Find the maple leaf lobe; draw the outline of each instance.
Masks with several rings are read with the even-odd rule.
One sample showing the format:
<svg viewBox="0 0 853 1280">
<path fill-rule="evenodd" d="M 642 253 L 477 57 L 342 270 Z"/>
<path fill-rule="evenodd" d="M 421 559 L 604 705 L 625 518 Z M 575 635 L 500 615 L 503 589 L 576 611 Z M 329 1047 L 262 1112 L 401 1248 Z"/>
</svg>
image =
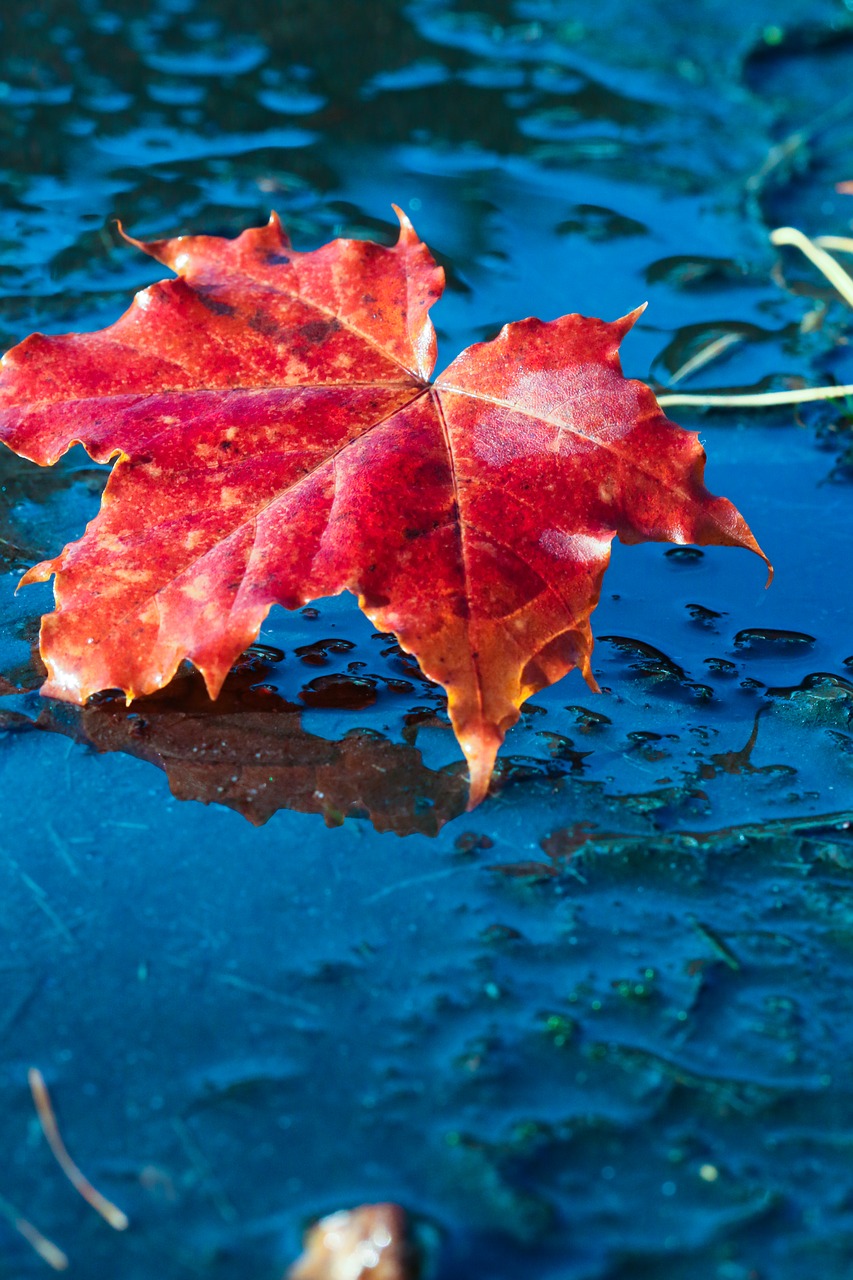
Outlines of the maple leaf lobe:
<svg viewBox="0 0 853 1280">
<path fill-rule="evenodd" d="M 704 453 L 696 437 L 667 421 L 648 387 L 622 376 L 617 347 L 639 312 L 612 323 L 571 315 L 552 322 L 524 319 L 461 354 L 431 386 L 436 337 L 427 312 L 442 290 L 443 274 L 399 209 L 400 236 L 393 248 L 343 238 L 306 254 L 293 250 L 277 218 L 232 240 L 199 235 L 134 244 L 178 274 L 140 292 L 124 316 L 100 333 L 28 338 L 5 357 L 0 375 L 0 439 L 43 465 L 79 441 L 97 462 L 118 456 L 98 515 L 80 540 L 28 572 L 23 582 L 55 578 L 56 611 L 42 621 L 41 650 L 49 674 L 43 692 L 81 703 L 96 689 L 121 688 L 129 699 L 162 687 L 189 657 L 215 697 L 232 663 L 255 637 L 273 602 L 292 608 L 348 588 L 380 630 L 389 631 L 447 691 L 450 720 L 470 765 L 472 806 L 487 792 L 496 753 L 524 700 L 577 665 L 592 688 L 590 615 L 597 602 L 613 539 L 724 543 L 761 552 L 736 509 L 703 488 Z"/>
</svg>

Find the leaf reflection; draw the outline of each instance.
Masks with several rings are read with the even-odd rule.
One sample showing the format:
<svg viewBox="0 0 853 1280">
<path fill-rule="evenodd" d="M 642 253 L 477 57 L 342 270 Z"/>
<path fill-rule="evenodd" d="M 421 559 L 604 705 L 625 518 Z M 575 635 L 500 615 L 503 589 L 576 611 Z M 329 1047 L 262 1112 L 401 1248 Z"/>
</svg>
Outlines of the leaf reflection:
<svg viewBox="0 0 853 1280">
<path fill-rule="evenodd" d="M 353 730 L 339 740 L 330 740 L 305 731 L 300 720 L 303 708 L 288 701 L 262 679 L 268 668 L 262 657 L 249 651 L 231 672 L 216 702 L 210 701 L 200 676 L 193 670 L 181 671 L 167 688 L 127 706 L 118 694 L 92 698 L 85 707 L 45 699 L 33 727 L 62 734 L 99 752 L 123 752 L 162 768 L 175 798 L 225 805 L 260 826 L 281 809 L 321 814 L 328 825 L 338 825 L 348 817 L 367 817 L 378 832 L 433 835 L 464 809 L 466 794 L 464 764 L 437 771 L 427 768 L 415 746 L 396 743 L 371 730 Z M 22 726 L 33 723 L 13 713 L 0 711 L 0 724 Z"/>
</svg>

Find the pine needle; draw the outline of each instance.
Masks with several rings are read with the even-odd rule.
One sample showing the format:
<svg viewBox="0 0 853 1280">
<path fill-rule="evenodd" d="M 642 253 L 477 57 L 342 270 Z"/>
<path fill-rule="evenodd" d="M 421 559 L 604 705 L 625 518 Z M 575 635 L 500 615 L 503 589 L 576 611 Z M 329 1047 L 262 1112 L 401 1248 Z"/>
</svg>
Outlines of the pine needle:
<svg viewBox="0 0 853 1280">
<path fill-rule="evenodd" d="M 0 1213 L 10 1224 L 31 1246 L 38 1255 L 55 1271 L 62 1271 L 68 1269 L 69 1263 L 67 1256 L 32 1224 L 21 1215 L 4 1198 L 0 1197 Z"/>
<path fill-rule="evenodd" d="M 129 1226 L 129 1220 L 125 1214 L 95 1189 L 71 1158 L 61 1137 L 45 1081 L 38 1068 L 29 1068 L 28 1079 L 35 1107 L 44 1135 L 52 1152 L 64 1174 L 83 1198 L 116 1230 L 123 1231 Z"/>
</svg>

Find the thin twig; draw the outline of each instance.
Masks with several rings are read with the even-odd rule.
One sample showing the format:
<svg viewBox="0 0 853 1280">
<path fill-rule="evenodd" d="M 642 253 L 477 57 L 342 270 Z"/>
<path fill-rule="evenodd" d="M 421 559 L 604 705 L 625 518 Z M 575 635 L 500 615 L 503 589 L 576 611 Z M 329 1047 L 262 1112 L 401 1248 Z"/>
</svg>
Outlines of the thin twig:
<svg viewBox="0 0 853 1280">
<path fill-rule="evenodd" d="M 69 1261 L 66 1255 L 27 1220 L 8 1202 L 0 1196 L 0 1213 L 46 1263 L 56 1271 L 62 1271 L 68 1269 Z"/>
<path fill-rule="evenodd" d="M 43 1132 L 53 1154 L 65 1175 L 82 1197 L 116 1230 L 123 1231 L 130 1225 L 126 1215 L 94 1188 L 71 1158 L 61 1137 L 45 1081 L 40 1071 L 34 1067 L 29 1070 L 28 1079 L 35 1107 Z"/>
</svg>

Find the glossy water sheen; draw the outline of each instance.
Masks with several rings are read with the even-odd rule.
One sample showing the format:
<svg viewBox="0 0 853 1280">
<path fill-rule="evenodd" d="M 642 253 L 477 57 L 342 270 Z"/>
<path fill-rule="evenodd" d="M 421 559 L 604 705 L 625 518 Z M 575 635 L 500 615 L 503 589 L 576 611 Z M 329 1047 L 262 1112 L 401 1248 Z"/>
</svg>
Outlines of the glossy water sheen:
<svg viewBox="0 0 853 1280">
<path fill-rule="evenodd" d="M 853 534 L 849 425 L 826 412 L 698 418 L 709 451 L 708 484 L 741 508 L 778 569 L 769 593 L 755 558 L 729 551 L 618 547 L 596 617 L 598 698 L 574 674 L 535 700 L 509 738 L 495 796 L 471 818 L 460 817 L 462 770 L 437 690 L 343 598 L 291 615 L 278 611 L 213 708 L 190 677 L 167 699 L 130 709 L 106 697 L 83 713 L 37 698 L 31 646 L 48 587 L 12 594 L 23 567 L 58 550 L 94 513 L 104 476 L 78 450 L 45 473 L 5 456 L 0 489 L 3 857 L 0 863 L 0 1134 L 6 1157 L 0 1192 L 58 1242 L 86 1280 L 279 1277 L 313 1214 L 369 1199 L 397 1198 L 432 1226 L 437 1277 L 500 1280 L 843 1280 L 853 1257 L 850 1060 L 853 898 L 853 638 L 848 554 Z M 831 0 L 764 0 L 690 8 L 600 0 L 593 12 L 560 0 L 417 0 L 413 4 L 165 2 L 150 6 L 54 3 L 3 18 L 0 66 L 0 341 L 107 324 L 158 271 L 116 240 L 113 215 L 142 237 L 196 230 L 232 235 L 277 209 L 306 249 L 338 233 L 391 237 L 391 200 L 407 209 L 448 270 L 438 367 L 512 318 L 577 310 L 612 318 L 651 301 L 623 351 L 627 372 L 664 382 L 710 341 L 728 340 L 685 387 L 782 385 L 787 377 L 853 382 L 844 308 L 801 261 L 785 258 L 786 291 L 772 278 L 766 226 L 793 221 L 811 233 L 849 234 L 853 204 L 833 189 L 850 171 L 851 16 Z M 113 1234 L 64 1183 L 34 1125 L 25 1072 L 34 1063 L 46 1074 L 69 1147 L 89 1174 L 130 1214 L 131 1230 Z M 44 1276 L 45 1265 L 0 1221 L 0 1276 Z"/>
</svg>

